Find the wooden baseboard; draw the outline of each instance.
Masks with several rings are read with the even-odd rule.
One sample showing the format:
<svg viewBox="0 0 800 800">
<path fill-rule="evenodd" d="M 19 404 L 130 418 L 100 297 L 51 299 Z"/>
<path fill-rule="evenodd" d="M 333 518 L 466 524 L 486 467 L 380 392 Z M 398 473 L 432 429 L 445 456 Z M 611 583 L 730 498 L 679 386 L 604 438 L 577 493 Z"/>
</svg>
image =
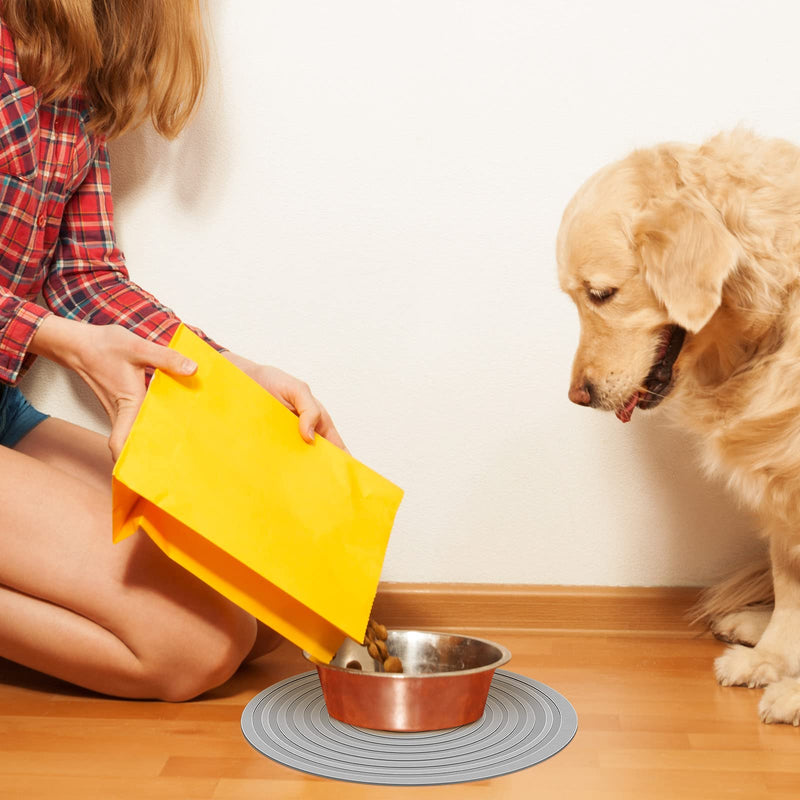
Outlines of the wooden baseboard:
<svg viewBox="0 0 800 800">
<path fill-rule="evenodd" d="M 373 610 L 373 616 L 389 627 L 440 630 L 487 630 L 567 632 L 625 635 L 697 636 L 704 631 L 690 625 L 685 614 L 697 599 L 700 589 L 690 587 L 605 587 L 439 583 L 387 583 L 380 584 Z"/>
</svg>

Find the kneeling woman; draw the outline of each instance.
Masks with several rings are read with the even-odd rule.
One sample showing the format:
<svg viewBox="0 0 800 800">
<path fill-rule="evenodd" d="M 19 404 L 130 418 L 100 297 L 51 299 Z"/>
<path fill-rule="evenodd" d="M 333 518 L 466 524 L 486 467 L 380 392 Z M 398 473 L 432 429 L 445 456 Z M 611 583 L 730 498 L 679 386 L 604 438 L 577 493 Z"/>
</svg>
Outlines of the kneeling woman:
<svg viewBox="0 0 800 800">
<path fill-rule="evenodd" d="M 188 699 L 227 680 L 244 660 L 270 650 L 279 637 L 163 555 L 145 535 L 110 544 L 110 473 L 144 397 L 146 370 L 156 367 L 178 375 L 192 374 L 196 366 L 165 346 L 180 322 L 173 312 L 130 280 L 113 232 L 107 141 L 149 119 L 160 134 L 172 138 L 184 128 L 198 102 L 204 82 L 205 46 L 198 0 L 149 1 L 19 0 L 2 4 L 0 27 L 0 371 L 0 656 L 99 692 L 134 698 Z M 110 417 L 110 439 L 34 410 L 15 385 L 37 354 L 75 371 L 92 389 Z M 299 415 L 299 432 L 310 443 L 316 432 L 343 447 L 332 420 L 304 383 L 277 369 L 255 363 L 211 344 Z M 36 303 L 41 292 L 46 308 Z"/>
</svg>

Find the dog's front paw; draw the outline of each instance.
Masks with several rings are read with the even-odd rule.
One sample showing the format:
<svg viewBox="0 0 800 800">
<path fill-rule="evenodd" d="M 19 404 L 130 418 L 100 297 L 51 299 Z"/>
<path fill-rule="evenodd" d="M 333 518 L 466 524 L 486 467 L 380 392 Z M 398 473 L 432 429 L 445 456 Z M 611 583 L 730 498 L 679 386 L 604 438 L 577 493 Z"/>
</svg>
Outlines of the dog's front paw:
<svg viewBox="0 0 800 800">
<path fill-rule="evenodd" d="M 743 685 L 751 688 L 763 686 L 776 682 L 781 676 L 781 666 L 767 655 L 759 651 L 758 647 L 752 648 L 740 645 L 734 645 L 726 650 L 724 654 L 715 660 L 715 673 L 719 683 L 724 686 Z"/>
<path fill-rule="evenodd" d="M 757 644 L 764 632 L 770 620 L 772 613 L 772 608 L 747 609 L 727 614 L 721 618 L 712 620 L 710 624 L 711 630 L 715 637 L 729 643 L 737 643 L 752 646 Z"/>
<path fill-rule="evenodd" d="M 800 727 L 800 679 L 787 677 L 767 687 L 759 705 L 759 714 L 762 721 L 768 724 L 777 723 L 785 723 Z"/>
</svg>

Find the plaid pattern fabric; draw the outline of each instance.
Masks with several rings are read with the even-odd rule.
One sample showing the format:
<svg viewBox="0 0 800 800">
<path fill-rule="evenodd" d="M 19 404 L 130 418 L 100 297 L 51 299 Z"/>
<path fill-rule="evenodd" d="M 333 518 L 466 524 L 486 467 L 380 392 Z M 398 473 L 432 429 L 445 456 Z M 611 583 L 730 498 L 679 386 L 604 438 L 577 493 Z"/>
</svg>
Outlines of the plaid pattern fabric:
<svg viewBox="0 0 800 800">
<path fill-rule="evenodd" d="M 108 153 L 104 139 L 86 134 L 88 108 L 80 93 L 57 103 L 41 104 L 36 90 L 22 82 L 11 36 L 0 20 L 0 270 L 0 381 L 14 384 L 36 356 L 27 351 L 37 327 L 50 312 L 96 324 L 120 324 L 143 337 L 166 345 L 180 322 L 176 314 L 130 280 L 122 254 L 115 244 Z M 193 329 L 219 351 L 223 349 L 198 330 Z M 35 301 L 41 293 L 49 311 Z"/>
</svg>

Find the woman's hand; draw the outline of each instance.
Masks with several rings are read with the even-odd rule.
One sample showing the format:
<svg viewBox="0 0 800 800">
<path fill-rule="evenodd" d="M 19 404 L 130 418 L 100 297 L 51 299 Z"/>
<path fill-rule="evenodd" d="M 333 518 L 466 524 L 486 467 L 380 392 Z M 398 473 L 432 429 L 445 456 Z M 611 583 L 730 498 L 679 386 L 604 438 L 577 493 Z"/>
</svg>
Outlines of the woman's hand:
<svg viewBox="0 0 800 800">
<path fill-rule="evenodd" d="M 198 367 L 195 363 L 174 350 L 144 339 L 118 325 L 92 325 L 51 315 L 42 321 L 31 342 L 29 349 L 77 372 L 90 387 L 107 413 L 111 422 L 109 445 L 114 462 L 118 458 L 146 394 L 145 374 L 148 367 L 157 368 L 176 376 L 192 375 Z M 313 442 L 315 431 L 342 449 L 346 448 L 328 413 L 311 392 L 308 385 L 277 368 L 257 364 L 230 352 L 225 352 L 224 356 L 256 381 L 299 417 L 299 430 L 306 441 Z"/>
<path fill-rule="evenodd" d="M 114 462 L 118 458 L 146 394 L 145 373 L 147 367 L 158 368 L 177 376 L 191 375 L 196 371 L 197 365 L 176 351 L 142 338 L 118 325 L 91 325 L 51 315 L 43 320 L 34 336 L 29 349 L 77 372 L 95 393 L 112 422 L 109 446 Z"/>
<path fill-rule="evenodd" d="M 283 404 L 299 417 L 299 429 L 302 436 L 309 443 L 313 442 L 315 431 L 332 443 L 346 451 L 346 447 L 334 425 L 330 416 L 323 406 L 313 395 L 307 384 L 277 368 L 258 364 L 226 350 L 223 355 L 258 383 Z"/>
</svg>

